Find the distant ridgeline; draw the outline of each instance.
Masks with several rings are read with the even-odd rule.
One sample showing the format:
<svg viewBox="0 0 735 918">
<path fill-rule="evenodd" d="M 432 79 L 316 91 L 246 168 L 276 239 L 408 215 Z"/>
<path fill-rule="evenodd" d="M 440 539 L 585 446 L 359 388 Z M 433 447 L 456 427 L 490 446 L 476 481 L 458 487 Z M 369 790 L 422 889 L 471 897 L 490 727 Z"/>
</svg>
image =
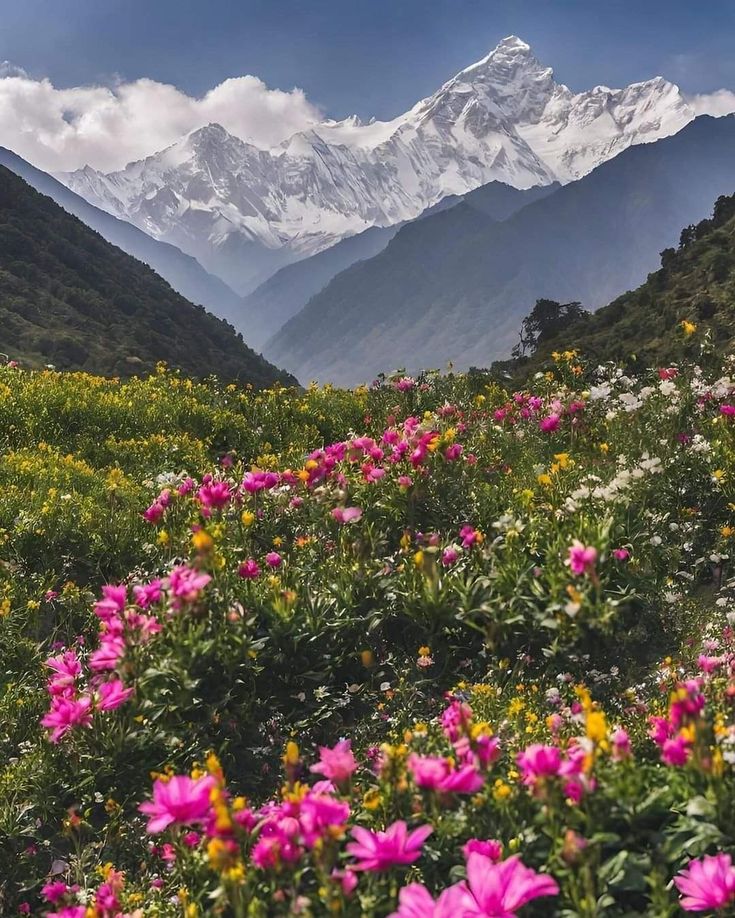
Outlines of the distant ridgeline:
<svg viewBox="0 0 735 918">
<path fill-rule="evenodd" d="M 591 361 L 622 361 L 630 367 L 662 366 L 690 356 L 700 361 L 705 355 L 700 352 L 706 335 L 714 356 L 719 357 L 735 345 L 735 199 L 734 195 L 718 197 L 711 217 L 682 230 L 678 248 L 668 248 L 661 252 L 661 268 L 650 275 L 640 287 L 622 295 L 606 306 L 591 314 L 567 309 L 576 304 L 557 304 L 563 315 L 572 315 L 562 330 L 552 329 L 549 335 L 539 334 L 531 355 L 493 364 L 494 369 L 525 375 L 540 369 L 555 352 L 575 348 Z"/>
<path fill-rule="evenodd" d="M 97 374 L 126 376 L 151 370 L 160 360 L 196 378 L 215 374 L 224 379 L 248 382 L 260 387 L 280 381 L 292 385 L 296 379 L 280 371 L 252 351 L 230 325 L 189 302 L 146 265 L 118 249 L 6 168 L 0 166 L 0 351 L 39 367 L 50 363 L 59 369 L 84 370 Z"/>
</svg>

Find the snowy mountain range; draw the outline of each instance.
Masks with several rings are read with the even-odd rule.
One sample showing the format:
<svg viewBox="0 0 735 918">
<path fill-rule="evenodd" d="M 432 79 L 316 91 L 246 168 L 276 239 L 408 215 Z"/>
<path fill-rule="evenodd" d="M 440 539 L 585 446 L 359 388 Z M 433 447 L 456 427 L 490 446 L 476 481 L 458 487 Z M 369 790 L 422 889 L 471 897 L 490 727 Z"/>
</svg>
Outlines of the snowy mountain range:
<svg viewBox="0 0 735 918">
<path fill-rule="evenodd" d="M 363 123 L 356 116 L 339 122 L 326 121 L 269 149 L 261 149 L 234 136 L 215 123 L 196 130 L 166 149 L 108 175 L 88 167 L 57 177 L 90 203 L 131 222 L 155 238 L 178 246 L 243 294 L 285 265 L 316 253 L 372 226 L 388 226 L 412 219 L 447 195 L 460 195 L 496 179 L 517 188 L 576 180 L 628 147 L 675 134 L 696 116 L 677 86 L 659 77 L 616 90 L 601 86 L 579 94 L 555 82 L 552 69 L 541 64 L 524 41 L 509 36 L 481 60 L 457 74 L 432 95 L 392 121 Z"/>
</svg>

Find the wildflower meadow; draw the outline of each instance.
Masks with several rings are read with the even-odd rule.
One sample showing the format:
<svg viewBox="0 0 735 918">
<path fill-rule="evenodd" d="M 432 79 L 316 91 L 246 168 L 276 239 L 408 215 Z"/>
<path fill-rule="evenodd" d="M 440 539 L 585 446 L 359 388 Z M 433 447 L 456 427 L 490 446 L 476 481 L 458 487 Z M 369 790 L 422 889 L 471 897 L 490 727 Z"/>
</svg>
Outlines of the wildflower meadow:
<svg viewBox="0 0 735 918">
<path fill-rule="evenodd" d="M 735 365 L 661 366 L 634 378 L 614 365 L 596 366 L 570 350 L 516 391 L 483 371 L 381 378 L 368 388 L 253 389 L 188 380 L 163 368 L 146 379 L 123 380 L 0 367 L 0 913 L 68 918 L 239 916 L 371 916 L 377 918 L 505 918 L 529 916 L 735 915 L 735 571 Z"/>
</svg>

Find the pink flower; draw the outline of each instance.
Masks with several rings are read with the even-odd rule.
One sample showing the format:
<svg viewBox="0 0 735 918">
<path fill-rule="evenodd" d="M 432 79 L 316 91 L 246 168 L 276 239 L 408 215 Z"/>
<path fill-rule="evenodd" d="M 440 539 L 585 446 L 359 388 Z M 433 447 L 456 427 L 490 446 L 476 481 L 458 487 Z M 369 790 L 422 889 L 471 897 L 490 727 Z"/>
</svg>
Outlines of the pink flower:
<svg viewBox="0 0 735 918">
<path fill-rule="evenodd" d="M 413 480 L 410 476 L 406 475 L 402 475 L 398 477 L 397 481 L 400 487 L 405 488 L 410 488 L 413 484 Z"/>
<path fill-rule="evenodd" d="M 407 764 L 417 787 L 429 790 L 436 790 L 449 773 L 449 764 L 445 758 L 436 756 L 420 756 L 414 753 L 408 757 Z"/>
<path fill-rule="evenodd" d="M 456 885 L 451 887 L 440 894 L 439 898 L 435 901 L 427 889 L 419 883 L 412 883 L 399 891 L 399 908 L 387 918 L 461 918 L 462 913 L 458 907 L 463 899 L 463 891 Z"/>
<path fill-rule="evenodd" d="M 471 853 L 467 860 L 467 883 L 458 884 L 464 893 L 459 911 L 463 918 L 515 918 L 517 911 L 529 902 L 540 897 L 558 895 L 559 889 L 553 878 L 540 874 L 525 866 L 517 856 L 496 864 L 483 854 Z"/>
<path fill-rule="evenodd" d="M 622 761 L 631 757 L 631 744 L 629 735 L 625 729 L 618 727 L 612 734 L 612 757 L 614 761 Z"/>
<path fill-rule="evenodd" d="M 474 838 L 468 840 L 462 849 L 463 854 L 466 859 L 473 853 L 477 853 L 489 858 L 494 864 L 501 860 L 503 852 L 503 846 L 501 842 L 497 840 L 482 840 Z"/>
<path fill-rule="evenodd" d="M 448 567 L 454 564 L 457 560 L 459 556 L 459 551 L 451 546 L 444 549 L 441 558 L 441 562 L 443 566 Z"/>
<path fill-rule="evenodd" d="M 47 687 L 50 693 L 54 695 L 59 694 L 63 695 L 74 694 L 76 681 L 81 672 L 81 664 L 75 652 L 70 650 L 59 656 L 50 658 L 44 663 L 55 673 L 50 677 Z"/>
<path fill-rule="evenodd" d="M 110 634 L 103 634 L 99 648 L 90 655 L 89 662 L 90 669 L 95 672 L 101 672 L 109 670 L 114 670 L 120 660 L 124 655 L 126 647 L 125 641 L 121 637 Z"/>
<path fill-rule="evenodd" d="M 211 580 L 211 576 L 205 573 L 201 573 L 196 570 L 185 565 L 180 565 L 172 570 L 168 579 L 168 586 L 174 599 L 173 604 L 175 608 L 180 608 L 182 604 L 195 602 L 199 597 L 202 590 Z"/>
<path fill-rule="evenodd" d="M 336 507 L 331 512 L 332 517 L 340 524 L 346 524 L 360 519 L 363 511 L 357 507 L 348 507 L 344 508 Z"/>
<path fill-rule="evenodd" d="M 119 678 L 101 683 L 98 689 L 99 699 L 97 703 L 97 709 L 100 711 L 109 711 L 114 710 L 119 707 L 124 703 L 133 695 L 134 691 L 132 687 L 126 689 L 123 683 Z"/>
<path fill-rule="evenodd" d="M 348 804 L 333 797 L 328 794 L 320 794 L 310 793 L 301 802 L 299 814 L 299 820 L 304 841 L 307 847 L 312 848 L 318 840 L 326 836 L 330 829 L 343 829 L 350 814 L 350 808 Z"/>
<path fill-rule="evenodd" d="M 691 744 L 688 739 L 681 735 L 677 735 L 675 738 L 666 739 L 663 743 L 661 753 L 661 759 L 665 764 L 676 767 L 683 767 L 687 762 L 689 757 Z"/>
<path fill-rule="evenodd" d="M 133 587 L 133 593 L 135 602 L 138 607 L 142 609 L 146 609 L 152 604 L 160 601 L 162 597 L 162 582 L 159 578 L 154 580 L 146 584 L 137 585 Z"/>
<path fill-rule="evenodd" d="M 209 774 L 196 780 L 184 775 L 177 775 L 166 781 L 157 778 L 153 786 L 153 800 L 142 803 L 137 809 L 150 817 L 147 827 L 148 834 L 160 833 L 173 823 L 188 824 L 202 822 L 208 817 L 210 810 L 210 792 L 215 782 Z"/>
<path fill-rule="evenodd" d="M 254 559 L 249 558 L 240 565 L 238 570 L 238 574 L 242 579 L 251 580 L 257 579 L 261 572 L 260 567 Z"/>
<path fill-rule="evenodd" d="M 557 746 L 538 744 L 531 744 L 517 756 L 517 763 L 521 771 L 523 783 L 529 786 L 534 786 L 540 779 L 557 776 L 560 772 L 562 761 L 561 751 Z"/>
<path fill-rule="evenodd" d="M 64 897 L 66 894 L 68 889 L 67 884 L 62 881 L 53 881 L 44 885 L 41 891 L 42 897 L 49 903 L 54 904 Z"/>
<path fill-rule="evenodd" d="M 720 412 L 723 416 L 727 417 L 731 417 L 735 416 L 735 405 L 727 404 L 722 404 L 720 407 Z"/>
<path fill-rule="evenodd" d="M 624 561 L 629 559 L 630 553 L 628 549 L 624 548 L 615 548 L 612 553 L 615 559 L 619 561 Z"/>
<path fill-rule="evenodd" d="M 347 852 L 359 860 L 353 869 L 363 871 L 382 871 L 396 865 L 412 864 L 420 857 L 423 844 L 433 830 L 430 825 L 423 825 L 409 833 L 405 822 L 401 820 L 395 822 L 384 831 L 373 832 L 362 827 L 354 827 L 351 834 L 355 840 L 346 846 Z"/>
<path fill-rule="evenodd" d="M 164 515 L 165 509 L 163 505 L 157 501 L 155 501 L 143 512 L 142 517 L 148 522 L 155 524 L 159 522 Z"/>
<path fill-rule="evenodd" d="M 465 525 L 460 529 L 459 534 L 464 548 L 470 548 L 474 545 L 482 542 L 482 534 L 470 525 Z"/>
<path fill-rule="evenodd" d="M 58 696 L 53 696 L 50 709 L 41 722 L 42 726 L 52 730 L 49 740 L 53 743 L 58 743 L 63 736 L 73 727 L 80 726 L 86 727 L 91 726 L 92 720 L 91 714 L 92 698 L 88 696 L 81 696 L 77 699 L 71 699 Z"/>
<path fill-rule="evenodd" d="M 103 598 L 95 603 L 94 608 L 94 612 L 102 621 L 106 621 L 123 613 L 127 602 L 127 588 L 123 585 L 104 585 L 102 589 Z"/>
<path fill-rule="evenodd" d="M 322 774 L 325 778 L 338 784 L 342 784 L 348 780 L 357 768 L 357 763 L 352 752 L 350 740 L 341 740 L 333 748 L 319 747 L 320 759 L 319 763 L 311 766 L 310 771 L 314 773 Z"/>
<path fill-rule="evenodd" d="M 230 487 L 227 482 L 221 481 L 215 481 L 201 486 L 197 494 L 197 498 L 202 506 L 208 508 L 221 508 L 227 505 L 231 497 Z"/>
<path fill-rule="evenodd" d="M 579 540 L 574 540 L 568 551 L 568 557 L 565 563 L 569 566 L 573 575 L 579 576 L 593 572 L 597 561 L 598 555 L 597 549 L 593 546 L 584 546 Z"/>
<path fill-rule="evenodd" d="M 560 415 L 553 413 L 539 420 L 539 427 L 542 432 L 547 433 L 553 432 L 557 430 L 560 424 Z"/>
<path fill-rule="evenodd" d="M 354 872 L 348 869 L 341 871 L 336 868 L 331 873 L 330 878 L 334 881 L 339 883 L 344 895 L 349 896 L 353 893 L 358 884 L 358 877 Z"/>
<path fill-rule="evenodd" d="M 283 560 L 281 556 L 278 552 L 269 552 L 265 557 L 265 561 L 267 565 L 273 569 L 279 568 L 282 564 Z"/>
<path fill-rule="evenodd" d="M 721 853 L 713 856 L 706 856 L 699 860 L 691 860 L 685 869 L 674 878 L 674 882 L 683 897 L 681 901 L 682 908 L 687 911 L 716 911 L 725 907 L 735 899 L 735 869 L 729 854 Z"/>
</svg>

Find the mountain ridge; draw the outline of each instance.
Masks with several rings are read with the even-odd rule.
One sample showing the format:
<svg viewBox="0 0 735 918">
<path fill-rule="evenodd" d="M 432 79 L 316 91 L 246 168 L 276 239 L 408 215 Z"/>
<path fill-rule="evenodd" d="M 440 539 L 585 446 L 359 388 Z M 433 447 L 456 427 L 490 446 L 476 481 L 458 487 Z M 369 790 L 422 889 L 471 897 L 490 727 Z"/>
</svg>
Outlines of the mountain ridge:
<svg viewBox="0 0 735 918">
<path fill-rule="evenodd" d="M 236 137 L 216 123 L 197 129 L 164 150 L 107 175 L 89 168 L 56 176 L 87 200 L 189 253 L 240 293 L 248 293 L 282 266 L 325 249 L 372 226 L 387 226 L 410 220 L 448 195 L 460 195 L 495 180 L 520 188 L 577 178 L 632 144 L 652 141 L 678 131 L 695 116 L 677 86 L 659 77 L 617 91 L 602 86 L 579 94 L 554 81 L 552 69 L 539 63 L 528 44 L 511 35 L 480 61 L 459 72 L 432 94 L 392 121 L 364 123 L 355 118 L 322 122 L 266 151 Z"/>
</svg>

